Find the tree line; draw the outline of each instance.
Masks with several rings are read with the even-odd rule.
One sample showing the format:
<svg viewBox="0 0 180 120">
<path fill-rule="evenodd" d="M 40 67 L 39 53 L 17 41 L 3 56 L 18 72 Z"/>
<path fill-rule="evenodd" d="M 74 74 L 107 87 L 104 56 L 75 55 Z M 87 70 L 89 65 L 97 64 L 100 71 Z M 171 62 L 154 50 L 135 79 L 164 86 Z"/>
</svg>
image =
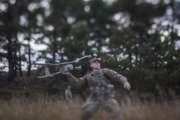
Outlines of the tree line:
<svg viewBox="0 0 180 120">
<path fill-rule="evenodd" d="M 37 0 L 2 0 L 0 3 L 0 57 L 0 76 L 2 76 L 1 81 L 5 80 L 11 85 L 17 77 L 32 76 L 43 68 L 37 66 L 37 70 L 33 70 L 33 63 L 37 61 L 42 61 L 54 63 L 70 60 L 87 55 L 98 56 L 103 59 L 102 66 L 111 68 L 125 75 L 129 79 L 133 86 L 133 89 L 139 92 L 150 92 L 158 95 L 160 94 L 160 90 L 167 94 L 172 89 L 178 96 L 180 84 L 179 80 L 180 70 L 180 50 L 178 46 L 179 40 L 179 28 L 177 27 L 180 21 L 179 16 L 180 5 L 178 1 L 172 0 L 168 2 L 165 0 L 160 0 L 157 2 L 151 2 L 144 0 L 114 0 L 110 1 L 104 0 Z M 32 41 L 38 45 L 45 45 L 47 49 L 37 50 L 32 48 Z M 76 72 L 77 76 L 81 76 L 79 72 Z"/>
</svg>

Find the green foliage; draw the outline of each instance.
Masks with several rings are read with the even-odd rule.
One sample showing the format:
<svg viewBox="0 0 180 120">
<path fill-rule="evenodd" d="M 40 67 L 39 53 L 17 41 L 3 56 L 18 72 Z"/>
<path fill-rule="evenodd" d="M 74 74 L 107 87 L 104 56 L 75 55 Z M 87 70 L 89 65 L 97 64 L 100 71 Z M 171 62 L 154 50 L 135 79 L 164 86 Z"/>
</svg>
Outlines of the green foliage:
<svg viewBox="0 0 180 120">
<path fill-rule="evenodd" d="M 176 43 L 179 39 L 179 35 L 174 24 L 170 22 L 179 23 L 179 19 L 175 13 L 173 1 L 166 3 L 162 0 L 156 3 L 136 0 L 115 0 L 109 4 L 103 0 L 91 0 L 87 1 L 81 0 L 51 0 L 48 2 L 41 0 L 31 0 L 13 1 L 8 0 L 0 2 L 0 6 L 4 6 L 0 10 L 0 37 L 0 71 L 4 71 L 0 73 L 0 85 L 6 88 L 9 86 L 18 86 L 14 80 L 19 77 L 21 78 L 26 77 L 26 72 L 28 72 L 28 76 L 37 76 L 43 73 L 42 67 L 38 67 L 33 72 L 32 67 L 32 63 L 41 60 L 48 62 L 57 63 L 60 61 L 70 61 L 82 56 L 89 55 L 98 56 L 102 58 L 102 66 L 113 69 L 126 76 L 132 85 L 133 90 L 140 92 L 147 92 L 158 96 L 162 93 L 167 95 L 170 88 L 175 94 L 179 95 L 179 86 L 180 50 L 176 47 Z M 32 83 L 30 88 L 34 87 L 42 92 L 53 91 L 49 93 L 57 93 L 66 87 L 69 83 L 61 76 L 59 75 L 53 78 L 48 78 L 43 82 L 37 83 L 38 79 L 31 80 L 36 82 Z M 83 66 L 83 71 L 72 71 L 76 76 L 80 77 L 89 70 L 88 63 L 83 61 L 82 64 L 77 64 Z M 33 50 L 30 45 L 31 41 L 35 41 L 35 44 L 46 45 L 47 49 L 39 51 Z M 165 14 L 171 7 L 172 13 L 168 18 L 172 18 L 168 25 L 164 25 Z M 4 93 L 16 95 L 21 94 L 20 90 L 15 91 L 3 90 Z M 57 71 L 59 68 L 50 68 L 51 72 Z M 40 35 L 37 39 L 33 39 L 36 35 Z M 27 41 L 27 44 L 23 43 L 19 40 Z M 28 67 L 22 65 L 24 64 L 28 66 Z M 47 7 L 44 6 L 48 3 Z M 24 37 L 19 37 L 21 35 Z"/>
</svg>

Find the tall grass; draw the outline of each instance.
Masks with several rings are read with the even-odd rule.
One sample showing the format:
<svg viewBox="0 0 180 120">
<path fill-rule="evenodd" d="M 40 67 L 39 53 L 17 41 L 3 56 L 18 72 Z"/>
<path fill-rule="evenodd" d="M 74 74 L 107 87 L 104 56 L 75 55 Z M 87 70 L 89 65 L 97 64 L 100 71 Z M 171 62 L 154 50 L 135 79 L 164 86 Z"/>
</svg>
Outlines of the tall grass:
<svg viewBox="0 0 180 120">
<path fill-rule="evenodd" d="M 68 103 L 64 101 L 60 100 L 49 100 L 41 98 L 35 99 L 14 98 L 14 99 L 8 101 L 2 100 L 0 100 L 0 120 L 79 120 L 81 115 L 81 106 L 82 102 L 80 100 L 76 99 L 71 102 Z M 130 100 L 127 102 L 120 103 L 121 111 L 123 115 L 125 120 L 180 120 L 180 101 L 176 100 L 169 102 L 158 103 L 156 102 L 141 102 L 137 100 Z M 101 110 L 96 113 L 92 119 L 93 120 L 109 120 L 108 115 L 107 113 L 102 110 Z"/>
</svg>

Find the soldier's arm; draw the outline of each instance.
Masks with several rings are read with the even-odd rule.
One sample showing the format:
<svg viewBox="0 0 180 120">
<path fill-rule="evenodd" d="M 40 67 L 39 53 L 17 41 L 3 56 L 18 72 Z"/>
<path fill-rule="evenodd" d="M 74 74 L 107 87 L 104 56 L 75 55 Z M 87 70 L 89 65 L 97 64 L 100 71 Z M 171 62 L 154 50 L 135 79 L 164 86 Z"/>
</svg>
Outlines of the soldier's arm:
<svg viewBox="0 0 180 120">
<path fill-rule="evenodd" d="M 77 85 L 81 85 L 85 83 L 86 77 L 87 76 L 85 76 L 78 78 L 73 75 L 69 72 L 68 72 L 64 73 L 64 74 L 70 82 Z"/>
<path fill-rule="evenodd" d="M 109 69 L 105 69 L 107 68 L 103 69 L 103 73 L 106 74 L 104 75 L 109 77 L 107 78 L 111 78 L 109 79 L 114 80 L 123 84 L 124 86 L 124 88 L 128 89 L 129 91 L 131 87 L 126 77 L 120 74 L 113 70 Z"/>
</svg>

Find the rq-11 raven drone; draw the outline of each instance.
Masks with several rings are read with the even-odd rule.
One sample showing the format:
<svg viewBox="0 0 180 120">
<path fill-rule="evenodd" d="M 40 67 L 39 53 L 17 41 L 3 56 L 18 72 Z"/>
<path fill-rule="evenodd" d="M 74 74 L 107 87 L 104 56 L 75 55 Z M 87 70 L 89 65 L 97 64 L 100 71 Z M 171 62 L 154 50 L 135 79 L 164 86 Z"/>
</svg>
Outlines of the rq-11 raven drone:
<svg viewBox="0 0 180 120">
<path fill-rule="evenodd" d="M 59 63 L 60 64 L 45 63 L 35 63 L 35 65 L 40 65 L 45 66 L 45 75 L 39 76 L 37 77 L 39 78 L 43 78 L 52 77 L 59 74 L 67 71 L 72 70 L 74 69 L 73 65 L 74 63 L 78 63 L 79 61 L 84 59 L 87 58 L 92 57 L 89 55 L 87 56 L 83 56 L 85 57 L 78 58 L 72 61 Z M 59 67 L 59 71 L 54 73 L 50 73 L 49 68 L 48 70 L 48 66 L 58 66 Z"/>
</svg>

